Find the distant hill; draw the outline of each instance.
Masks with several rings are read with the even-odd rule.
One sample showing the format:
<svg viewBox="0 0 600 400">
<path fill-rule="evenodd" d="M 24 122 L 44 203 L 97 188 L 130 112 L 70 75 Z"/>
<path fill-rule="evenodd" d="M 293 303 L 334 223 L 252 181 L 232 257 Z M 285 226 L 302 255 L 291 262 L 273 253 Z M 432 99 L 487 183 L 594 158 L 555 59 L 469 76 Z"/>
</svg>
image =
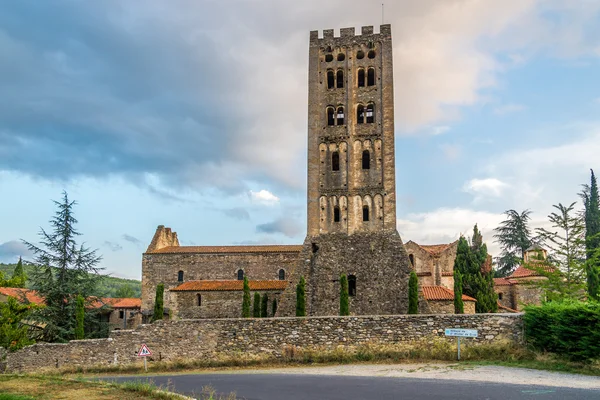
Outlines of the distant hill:
<svg viewBox="0 0 600 400">
<path fill-rule="evenodd" d="M 101 279 L 98 288 L 97 296 L 106 297 L 118 297 L 118 290 L 123 287 L 129 286 L 132 290 L 132 297 L 141 297 L 141 282 L 137 280 L 120 278 L 105 275 L 101 275 Z M 7 279 L 11 277 L 16 266 L 16 264 L 6 264 L 0 263 L 0 270 Z M 24 264 L 24 270 L 27 276 L 31 276 L 35 266 Z M 26 285 L 29 289 L 31 282 L 28 280 Z"/>
</svg>

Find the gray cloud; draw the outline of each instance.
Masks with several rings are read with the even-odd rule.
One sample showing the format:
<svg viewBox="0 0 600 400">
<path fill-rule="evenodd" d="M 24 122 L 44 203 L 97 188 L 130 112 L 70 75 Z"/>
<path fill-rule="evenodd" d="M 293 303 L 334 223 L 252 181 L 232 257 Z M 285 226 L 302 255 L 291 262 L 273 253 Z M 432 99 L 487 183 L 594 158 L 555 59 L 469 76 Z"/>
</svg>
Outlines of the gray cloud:
<svg viewBox="0 0 600 400">
<path fill-rule="evenodd" d="M 14 240 L 0 244 L 0 261 L 9 262 L 14 262 L 20 257 L 27 258 L 33 255 L 31 251 L 20 241 Z"/>
<path fill-rule="evenodd" d="M 103 246 L 104 246 L 110 249 L 111 251 L 116 252 L 123 250 L 123 248 L 120 244 L 108 241 L 104 241 Z"/>
<path fill-rule="evenodd" d="M 139 246 L 143 245 L 143 242 L 137 238 L 128 234 L 123 234 L 122 237 L 122 239 L 133 244 L 137 246 Z"/>
<path fill-rule="evenodd" d="M 233 208 L 232 208 L 220 210 L 223 214 L 229 217 L 240 220 L 249 220 L 250 216 L 249 212 L 245 209 L 240 207 L 235 207 Z"/>
<path fill-rule="evenodd" d="M 280 233 L 284 235 L 292 238 L 297 236 L 303 232 L 304 228 L 297 220 L 288 218 L 280 218 L 268 223 L 256 225 L 256 231 L 260 233 L 264 233 L 271 234 Z"/>
</svg>

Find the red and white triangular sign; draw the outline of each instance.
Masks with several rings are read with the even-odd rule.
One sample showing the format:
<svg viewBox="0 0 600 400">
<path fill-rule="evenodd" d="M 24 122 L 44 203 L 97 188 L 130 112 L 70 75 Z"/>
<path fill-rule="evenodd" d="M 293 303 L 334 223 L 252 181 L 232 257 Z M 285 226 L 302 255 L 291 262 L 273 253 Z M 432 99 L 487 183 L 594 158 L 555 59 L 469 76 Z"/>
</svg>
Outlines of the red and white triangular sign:
<svg viewBox="0 0 600 400">
<path fill-rule="evenodd" d="M 138 353 L 138 357 L 142 357 L 151 356 L 152 354 L 152 353 L 146 344 L 142 344 L 142 345 Z"/>
</svg>

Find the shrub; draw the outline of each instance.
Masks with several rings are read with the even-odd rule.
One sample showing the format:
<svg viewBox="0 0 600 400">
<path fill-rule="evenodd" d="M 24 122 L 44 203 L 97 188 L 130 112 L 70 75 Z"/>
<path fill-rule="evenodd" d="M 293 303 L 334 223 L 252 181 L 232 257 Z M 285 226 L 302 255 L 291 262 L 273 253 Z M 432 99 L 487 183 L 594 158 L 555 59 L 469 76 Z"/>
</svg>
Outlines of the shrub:
<svg viewBox="0 0 600 400">
<path fill-rule="evenodd" d="M 305 280 L 303 276 L 302 276 L 299 283 L 297 284 L 296 291 L 296 316 L 306 316 L 306 312 L 305 289 Z"/>
<path fill-rule="evenodd" d="M 462 285 L 462 276 L 458 270 L 454 270 L 454 306 L 456 314 L 464 314 L 464 304 L 462 298 L 462 292 L 463 294 Z"/>
<path fill-rule="evenodd" d="M 277 303 L 277 299 L 274 299 L 272 303 L 272 315 L 275 316 L 276 314 L 278 304 Z"/>
<path fill-rule="evenodd" d="M 249 285 L 247 277 L 244 277 L 243 284 L 243 294 L 242 313 L 242 317 L 244 318 L 248 318 L 251 316 L 250 307 L 250 294 Z"/>
<path fill-rule="evenodd" d="M 165 284 L 161 283 L 157 285 L 156 289 L 156 293 L 154 309 L 153 316 L 153 321 L 160 320 L 164 319 L 163 318 L 164 310 L 164 298 L 163 300 L 164 292 L 164 285 Z"/>
<path fill-rule="evenodd" d="M 565 356 L 575 361 L 582 361 L 600 358 L 600 303 L 588 302 L 565 301 L 563 302 L 549 302 L 539 306 L 531 306 L 525 307 L 524 321 L 526 338 L 529 344 L 537 349 Z"/>
<path fill-rule="evenodd" d="M 84 299 L 80 294 L 76 298 L 76 320 L 75 335 L 75 339 L 84 339 L 85 334 L 84 333 Z"/>
<path fill-rule="evenodd" d="M 409 301 L 408 314 L 418 314 L 418 279 L 415 271 L 411 271 L 409 281 Z"/>
<path fill-rule="evenodd" d="M 268 297 L 267 293 L 264 293 L 261 300 L 261 313 L 260 317 L 264 318 L 268 317 Z"/>
<path fill-rule="evenodd" d="M 259 318 L 261 315 L 261 297 L 259 293 L 257 292 L 255 292 L 254 296 L 253 313 L 253 317 L 255 318 Z"/>
</svg>

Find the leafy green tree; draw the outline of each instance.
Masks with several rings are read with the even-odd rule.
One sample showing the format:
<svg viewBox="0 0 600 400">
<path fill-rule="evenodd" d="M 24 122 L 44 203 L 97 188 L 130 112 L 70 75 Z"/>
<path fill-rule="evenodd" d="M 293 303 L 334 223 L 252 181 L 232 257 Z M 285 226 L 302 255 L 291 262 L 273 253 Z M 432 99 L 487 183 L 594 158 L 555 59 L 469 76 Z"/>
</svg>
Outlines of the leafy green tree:
<svg viewBox="0 0 600 400">
<path fill-rule="evenodd" d="M 584 202 L 585 231 L 586 249 L 586 271 L 588 298 L 600 301 L 600 200 L 597 182 L 594 172 L 591 170 L 590 186 L 584 184 L 584 190 L 581 195 Z"/>
<path fill-rule="evenodd" d="M 161 283 L 157 285 L 156 290 L 155 301 L 153 315 L 153 321 L 162 320 L 164 315 L 164 285 L 165 284 Z"/>
<path fill-rule="evenodd" d="M 99 278 L 97 265 L 101 259 L 95 251 L 77 244 L 76 239 L 80 234 L 75 227 L 77 222 L 72 211 L 77 202 L 69 200 L 67 193 L 63 191 L 63 200 L 54 202 L 57 207 L 54 217 L 49 221 L 53 231 L 48 232 L 41 228 L 40 235 L 40 246 L 24 241 L 27 246 L 35 255 L 35 268 L 31 278 L 31 285 L 45 301 L 46 306 L 38 309 L 32 314 L 32 318 L 44 325 L 42 340 L 49 342 L 63 342 L 74 338 L 76 322 L 75 314 L 76 306 L 76 296 L 80 295 L 87 301 L 93 301 L 93 295 Z M 98 319 L 98 309 L 86 313 L 87 322 L 91 324 Z"/>
<path fill-rule="evenodd" d="M 414 270 L 410 272 L 408 291 L 409 302 L 408 309 L 408 314 L 418 314 L 418 278 Z"/>
<path fill-rule="evenodd" d="M 136 297 L 135 292 L 132 286 L 128 284 L 124 284 L 126 285 L 119 286 L 116 291 L 115 294 L 117 298 L 132 298 Z"/>
<path fill-rule="evenodd" d="M 585 244 L 585 224 L 582 216 L 577 214 L 575 210 L 575 201 L 568 206 L 560 204 L 552 206 L 559 212 L 552 212 L 548 217 L 554 229 L 552 231 L 542 228 L 536 230 L 544 247 L 550 251 L 552 265 L 559 269 L 548 269 L 549 263 L 542 263 L 537 260 L 527 265 L 528 269 L 533 269 L 549 279 L 534 282 L 545 290 L 548 299 L 556 300 L 566 298 L 581 299 L 585 286 L 586 275 L 585 266 L 586 251 Z"/>
<path fill-rule="evenodd" d="M 20 304 L 17 300 L 9 296 L 7 302 L 0 302 L 0 346 L 11 351 L 19 350 L 25 346 L 32 344 L 33 340 L 28 335 L 28 327 L 23 322 L 27 320 L 31 317 L 31 313 L 36 309 L 36 306 L 29 304 Z"/>
<path fill-rule="evenodd" d="M 245 318 L 250 318 L 251 314 L 250 307 L 251 302 L 250 297 L 250 292 L 249 285 L 247 277 L 244 277 L 243 284 L 243 292 L 242 313 L 242 317 Z"/>
<path fill-rule="evenodd" d="M 462 297 L 462 276 L 458 270 L 454 270 L 454 308 L 456 314 L 464 314 L 464 305 Z"/>
<path fill-rule="evenodd" d="M 502 250 L 500 256 L 497 260 L 498 269 L 497 270 L 497 277 L 507 276 L 519 265 L 523 262 L 525 251 L 532 245 L 532 235 L 529 226 L 531 211 L 527 210 L 520 213 L 511 209 L 504 212 L 507 218 L 496 228 L 494 237 Z"/>
<path fill-rule="evenodd" d="M 306 315 L 306 309 L 305 288 L 305 284 L 306 286 L 305 280 L 303 276 L 301 276 L 300 280 L 296 288 L 296 316 L 302 317 Z"/>
<path fill-rule="evenodd" d="M 340 278 L 340 316 L 345 316 L 349 315 L 349 303 L 348 280 L 346 274 L 342 274 Z"/>
<path fill-rule="evenodd" d="M 253 315 L 254 318 L 260 318 L 261 314 L 261 297 L 259 293 L 257 292 L 255 292 L 254 296 Z"/>
<path fill-rule="evenodd" d="M 18 262 L 12 274 L 12 278 L 8 281 L 7 286 L 17 288 L 25 288 L 27 277 L 24 271 L 23 267 L 22 258 L 20 257 Z"/>
<path fill-rule="evenodd" d="M 80 339 L 84 339 L 85 334 L 84 331 L 84 317 L 85 313 L 84 298 L 79 295 L 76 298 L 76 319 L 75 338 L 76 340 Z"/>
<path fill-rule="evenodd" d="M 277 299 L 274 299 L 272 303 L 272 315 L 275 316 L 276 314 L 278 303 L 277 304 Z"/>
<path fill-rule="evenodd" d="M 261 318 L 267 318 L 268 316 L 268 297 L 267 293 L 264 293 L 261 300 Z"/>
</svg>

